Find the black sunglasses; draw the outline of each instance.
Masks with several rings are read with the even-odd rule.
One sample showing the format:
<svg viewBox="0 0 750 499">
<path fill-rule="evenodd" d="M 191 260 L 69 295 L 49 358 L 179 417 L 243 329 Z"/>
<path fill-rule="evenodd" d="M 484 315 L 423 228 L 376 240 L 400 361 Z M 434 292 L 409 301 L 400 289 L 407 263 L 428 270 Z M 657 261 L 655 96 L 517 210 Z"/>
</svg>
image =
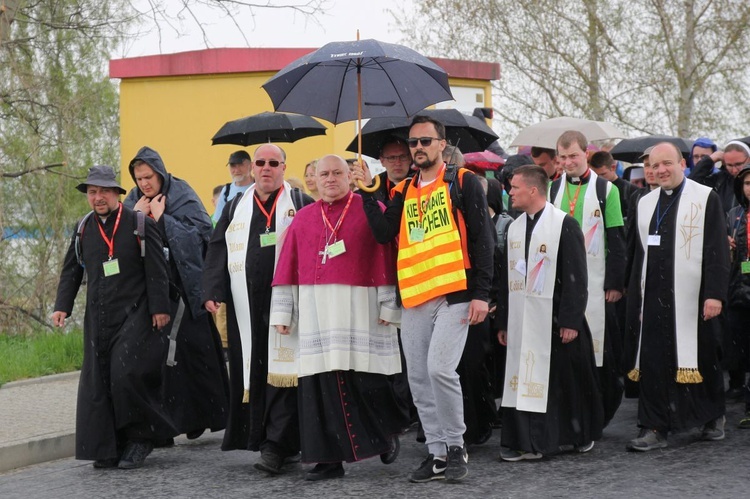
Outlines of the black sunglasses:
<svg viewBox="0 0 750 499">
<path fill-rule="evenodd" d="M 255 165 L 259 167 L 264 167 L 267 163 L 272 167 L 277 167 L 281 164 L 283 163 L 276 160 L 267 160 L 269 161 L 263 160 L 255 160 Z"/>
<path fill-rule="evenodd" d="M 443 140 L 435 137 L 420 137 L 418 138 L 409 138 L 407 141 L 409 148 L 416 148 L 418 143 L 423 147 L 429 147 L 433 140 Z"/>
</svg>

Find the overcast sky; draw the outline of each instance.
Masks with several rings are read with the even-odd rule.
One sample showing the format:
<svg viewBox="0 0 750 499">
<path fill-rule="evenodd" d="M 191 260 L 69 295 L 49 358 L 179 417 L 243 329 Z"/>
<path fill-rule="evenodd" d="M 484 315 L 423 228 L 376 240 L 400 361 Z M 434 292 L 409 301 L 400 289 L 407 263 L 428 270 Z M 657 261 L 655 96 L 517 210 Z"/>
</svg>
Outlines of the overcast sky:
<svg viewBox="0 0 750 499">
<path fill-rule="evenodd" d="M 192 11 L 202 20 L 210 48 L 232 47 L 318 47 L 332 41 L 355 40 L 357 28 L 362 39 L 373 38 L 383 41 L 398 43 L 401 37 L 393 28 L 392 16 L 385 10 L 398 8 L 403 9 L 410 4 L 410 0 L 379 0 L 366 2 L 361 0 L 329 0 L 330 7 L 325 15 L 318 14 L 314 20 L 288 9 L 259 8 L 255 10 L 255 17 L 244 11 L 234 19 L 240 28 L 230 19 L 214 10 L 198 6 Z M 173 27 L 163 26 L 161 30 L 153 30 L 142 35 L 122 49 L 121 56 L 128 57 L 205 49 L 207 45 L 201 31 L 189 16 L 184 16 L 182 23 L 176 23 Z M 176 16 L 178 2 L 170 2 L 176 9 L 170 13 Z M 273 3 L 282 4 L 285 0 L 272 0 Z M 140 0 L 140 4 L 147 5 L 147 0 Z"/>
</svg>

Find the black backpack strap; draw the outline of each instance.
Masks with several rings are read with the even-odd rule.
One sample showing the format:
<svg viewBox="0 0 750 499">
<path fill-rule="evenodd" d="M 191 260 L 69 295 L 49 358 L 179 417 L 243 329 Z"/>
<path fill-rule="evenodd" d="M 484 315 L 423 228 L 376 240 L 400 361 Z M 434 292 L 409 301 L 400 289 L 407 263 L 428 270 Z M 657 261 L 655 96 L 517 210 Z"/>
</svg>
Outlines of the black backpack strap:
<svg viewBox="0 0 750 499">
<path fill-rule="evenodd" d="M 562 181 L 563 180 L 558 180 L 560 181 L 554 181 L 550 184 L 549 197 L 548 199 L 550 203 L 554 204 L 554 201 L 557 195 L 561 185 Z"/>
<path fill-rule="evenodd" d="M 92 210 L 83 217 L 80 221 L 77 226 L 74 245 L 76 257 L 78 263 L 81 267 L 85 266 L 83 262 L 82 255 L 82 251 L 81 240 L 85 226 L 86 222 L 90 218 L 94 211 Z"/>
<path fill-rule="evenodd" d="M 304 205 L 304 200 L 302 196 L 302 193 L 299 188 L 295 187 L 291 189 L 290 193 L 293 204 L 296 210 L 299 211 Z"/>
<path fill-rule="evenodd" d="M 596 180 L 596 193 L 598 201 L 600 208 L 602 218 L 605 222 L 606 227 L 605 209 L 607 200 L 607 184 L 610 182 L 599 175 Z"/>
<path fill-rule="evenodd" d="M 464 212 L 462 189 L 460 188 L 461 178 L 459 174 L 459 168 L 455 165 L 447 165 L 443 177 L 443 181 L 449 184 L 449 193 L 454 210 L 458 209 Z"/>
<path fill-rule="evenodd" d="M 225 205 L 228 201 L 229 193 L 230 191 L 231 183 L 227 183 L 224 188 L 223 193 L 223 194 Z"/>
<path fill-rule="evenodd" d="M 141 253 L 141 257 L 145 259 L 146 253 L 146 245 L 145 222 L 145 214 L 140 211 L 135 211 L 136 221 L 136 229 L 133 231 L 140 246 Z"/>
</svg>

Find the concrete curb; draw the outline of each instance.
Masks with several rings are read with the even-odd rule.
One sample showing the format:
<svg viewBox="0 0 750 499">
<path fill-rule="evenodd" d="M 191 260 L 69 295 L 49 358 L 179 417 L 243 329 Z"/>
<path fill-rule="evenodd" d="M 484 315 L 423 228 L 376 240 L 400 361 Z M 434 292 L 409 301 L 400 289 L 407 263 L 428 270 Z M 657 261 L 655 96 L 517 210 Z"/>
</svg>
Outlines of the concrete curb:
<svg viewBox="0 0 750 499">
<path fill-rule="evenodd" d="M 75 453 L 75 432 L 64 432 L 55 435 L 36 438 L 14 444 L 7 447 L 0 448 L 0 472 L 10 471 L 14 469 L 64 458 L 72 457 Z"/>
<path fill-rule="evenodd" d="M 0 389 L 17 387 L 34 384 L 62 381 L 78 377 L 80 376 L 80 371 L 74 371 L 72 372 L 50 375 L 37 378 L 33 378 L 9 382 L 2 385 L 0 385 Z"/>
<path fill-rule="evenodd" d="M 64 427 L 46 431 L 42 428 L 33 429 L 29 432 L 23 431 L 16 435 L 11 434 L 9 440 L 5 437 L 3 442 L 0 442 L 0 473 L 32 465 L 75 456 L 75 428 L 72 424 L 69 429 Z M 80 371 L 75 371 L 41 377 L 10 382 L 0 386 L 0 391 L 12 401 L 16 397 L 25 397 L 27 392 L 36 394 L 39 390 L 32 387 L 38 385 L 66 382 L 65 385 L 73 385 L 80 376 Z M 27 406 L 19 416 L 23 418 L 35 418 Z M 47 410 L 55 410 L 55 407 L 47 407 Z"/>
</svg>

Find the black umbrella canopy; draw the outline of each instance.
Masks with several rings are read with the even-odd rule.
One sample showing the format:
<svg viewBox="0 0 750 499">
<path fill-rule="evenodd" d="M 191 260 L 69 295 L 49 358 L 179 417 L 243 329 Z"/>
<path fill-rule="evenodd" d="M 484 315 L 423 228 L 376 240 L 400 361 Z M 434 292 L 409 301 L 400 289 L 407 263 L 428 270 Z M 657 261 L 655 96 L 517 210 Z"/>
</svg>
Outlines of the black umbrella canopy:
<svg viewBox="0 0 750 499">
<path fill-rule="evenodd" d="M 640 157 L 646 149 L 662 142 L 669 142 L 677 146 L 685 159 L 689 156 L 692 143 L 684 139 L 671 136 L 661 135 L 648 135 L 631 139 L 627 139 L 623 140 L 613 147 L 610 152 L 614 159 L 631 163 L 636 163 L 640 162 Z"/>
<path fill-rule="evenodd" d="M 443 123 L 446 127 L 446 135 L 449 142 L 453 145 L 457 145 L 462 152 L 475 152 L 484 151 L 487 147 L 498 139 L 497 134 L 480 118 L 462 113 L 455 109 L 426 109 L 415 114 L 429 116 Z M 386 118 L 372 118 L 362 129 L 362 153 L 375 158 L 379 156 L 380 145 L 392 135 L 406 140 L 412 118 L 404 117 L 388 117 Z M 357 135 L 345 150 L 357 153 Z"/>
<path fill-rule="evenodd" d="M 277 111 L 295 112 L 324 119 L 336 124 L 357 119 L 360 105 L 362 119 L 389 116 L 410 116 L 435 103 L 453 99 L 449 86 L 447 73 L 432 61 L 413 50 L 403 46 L 369 39 L 355 41 L 333 42 L 289 64 L 263 85 Z M 357 73 L 361 73 L 362 101 L 358 100 Z"/>
<path fill-rule="evenodd" d="M 326 127 L 316 120 L 308 116 L 301 115 L 267 112 L 258 114 L 227 122 L 221 128 L 212 138 L 212 145 L 223 144 L 231 144 L 245 146 L 274 142 L 293 142 L 310 136 L 325 135 Z"/>
</svg>

